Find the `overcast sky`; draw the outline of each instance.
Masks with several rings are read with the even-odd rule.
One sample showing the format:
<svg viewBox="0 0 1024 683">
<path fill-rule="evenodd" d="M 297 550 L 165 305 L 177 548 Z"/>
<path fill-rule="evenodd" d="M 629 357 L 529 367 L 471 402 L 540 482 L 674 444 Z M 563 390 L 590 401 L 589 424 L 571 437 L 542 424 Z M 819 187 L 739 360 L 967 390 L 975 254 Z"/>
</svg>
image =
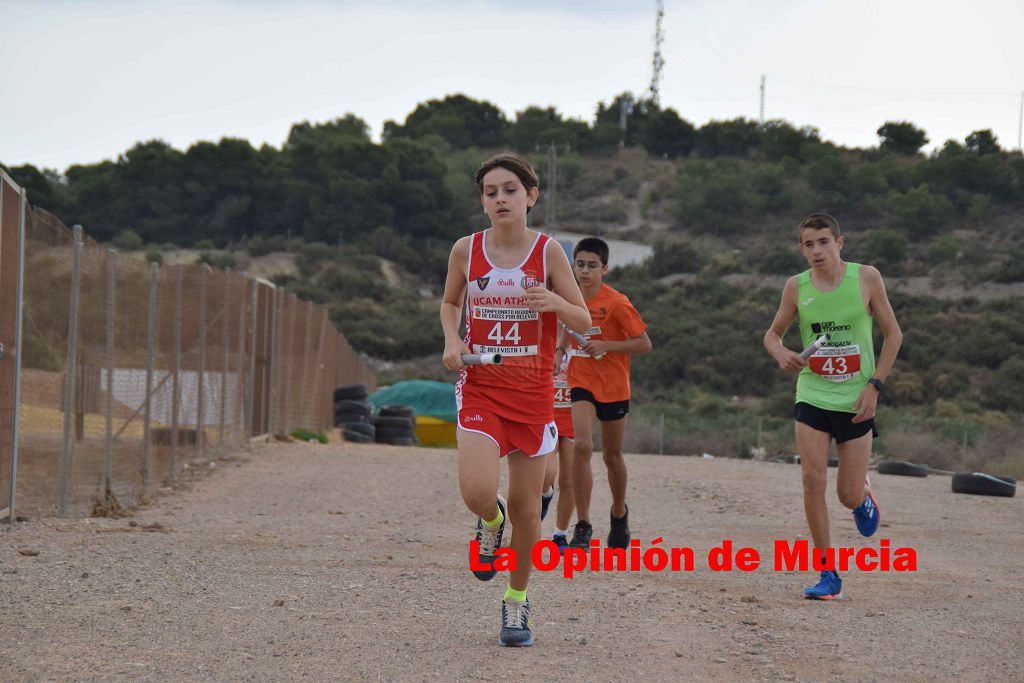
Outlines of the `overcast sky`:
<svg viewBox="0 0 1024 683">
<path fill-rule="evenodd" d="M 643 93 L 650 81 L 656 3 L 652 0 L 446 0 L 210 0 L 198 3 L 115 0 L 0 0 L 0 161 L 64 170 L 72 164 L 114 159 L 137 141 L 160 138 L 183 150 L 195 141 L 237 137 L 280 147 L 293 123 L 326 121 L 351 112 L 367 121 L 377 138 L 385 119 L 403 121 L 419 102 L 457 92 L 495 103 L 510 119 L 527 105 L 555 106 L 562 114 L 591 120 L 597 103 L 624 91 Z M 926 129 L 933 144 L 991 127 L 1005 148 L 1017 148 L 1018 116 L 1024 82 L 1024 0 L 806 0 L 666 0 L 662 103 L 698 125 L 713 119 L 758 116 L 760 76 L 767 75 L 766 116 L 817 127 L 824 138 L 848 146 L 876 145 L 876 130 L 885 120 L 909 120 Z"/>
</svg>

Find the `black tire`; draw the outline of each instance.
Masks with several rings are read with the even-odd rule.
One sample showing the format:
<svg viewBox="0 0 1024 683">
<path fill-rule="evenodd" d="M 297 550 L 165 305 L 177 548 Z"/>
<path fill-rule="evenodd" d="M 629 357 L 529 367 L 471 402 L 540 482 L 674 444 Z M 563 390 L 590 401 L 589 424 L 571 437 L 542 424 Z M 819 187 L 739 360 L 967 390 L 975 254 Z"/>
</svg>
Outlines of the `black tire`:
<svg viewBox="0 0 1024 683">
<path fill-rule="evenodd" d="M 342 399 L 334 402 L 334 409 L 335 413 L 341 412 L 360 413 L 364 413 L 368 415 L 372 415 L 374 406 L 369 400 Z"/>
<path fill-rule="evenodd" d="M 405 405 L 385 405 L 380 408 L 379 415 L 383 417 L 400 417 L 415 418 L 415 411 L 411 406 Z"/>
<path fill-rule="evenodd" d="M 378 416 L 374 421 L 374 425 L 379 429 L 383 427 L 388 428 L 400 428 L 410 430 L 415 430 L 415 420 L 408 417 L 398 417 Z"/>
<path fill-rule="evenodd" d="M 351 399 L 358 400 L 365 399 L 368 395 L 367 385 L 363 384 L 353 384 L 335 388 L 333 396 L 335 402 L 345 399 Z"/>
<path fill-rule="evenodd" d="M 881 474 L 886 474 L 926 478 L 929 470 L 927 465 L 922 465 L 900 460 L 884 460 L 878 463 L 877 471 Z"/>
<path fill-rule="evenodd" d="M 369 425 L 373 424 L 372 418 L 367 415 L 359 413 L 335 413 L 335 427 L 343 423 L 363 423 Z"/>
<path fill-rule="evenodd" d="M 372 439 L 376 437 L 376 430 L 372 424 L 357 422 L 346 422 L 338 425 L 341 429 L 364 434 Z"/>
<path fill-rule="evenodd" d="M 384 426 L 376 429 L 377 437 L 402 438 L 415 438 L 415 432 L 410 429 Z"/>
<path fill-rule="evenodd" d="M 373 438 L 362 433 L 346 429 L 342 429 L 342 435 L 347 442 L 356 443 L 370 443 L 374 441 Z"/>
<path fill-rule="evenodd" d="M 377 437 L 377 443 L 400 446 L 416 446 L 416 438 L 389 437 Z"/>
<path fill-rule="evenodd" d="M 1007 476 L 995 476 L 978 473 L 958 473 L 953 475 L 952 482 L 952 492 L 957 493 L 1006 497 L 1014 497 L 1017 488 L 1015 478 Z"/>
</svg>

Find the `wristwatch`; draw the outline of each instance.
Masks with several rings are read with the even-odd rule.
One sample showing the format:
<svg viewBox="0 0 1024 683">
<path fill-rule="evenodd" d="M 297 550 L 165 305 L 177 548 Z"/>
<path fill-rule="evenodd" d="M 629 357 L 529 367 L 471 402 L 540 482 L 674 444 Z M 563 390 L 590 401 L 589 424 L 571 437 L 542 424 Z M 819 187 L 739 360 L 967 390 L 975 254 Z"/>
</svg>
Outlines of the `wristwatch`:
<svg viewBox="0 0 1024 683">
<path fill-rule="evenodd" d="M 883 381 L 877 378 L 872 377 L 868 380 L 868 384 L 870 384 L 874 386 L 880 395 L 883 391 L 885 386 Z"/>
</svg>

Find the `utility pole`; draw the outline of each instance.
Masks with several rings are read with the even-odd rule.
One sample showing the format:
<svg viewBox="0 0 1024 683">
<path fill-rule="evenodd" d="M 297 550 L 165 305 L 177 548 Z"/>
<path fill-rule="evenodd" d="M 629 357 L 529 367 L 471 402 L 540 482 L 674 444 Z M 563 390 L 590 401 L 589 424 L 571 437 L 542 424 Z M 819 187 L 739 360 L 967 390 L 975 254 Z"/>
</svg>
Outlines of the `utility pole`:
<svg viewBox="0 0 1024 683">
<path fill-rule="evenodd" d="M 1022 129 L 1024 129 L 1024 90 L 1021 93 L 1021 99 L 1019 115 L 1018 130 L 1018 152 L 1024 154 L 1024 148 L 1022 148 Z"/>
<path fill-rule="evenodd" d="M 620 128 L 620 137 L 619 148 L 625 148 L 626 140 L 628 121 L 628 115 L 633 112 L 633 103 L 631 93 L 626 93 L 620 100 L 619 124 Z"/>
<path fill-rule="evenodd" d="M 762 74 L 760 84 L 760 98 L 759 117 L 760 125 L 763 126 L 765 122 L 765 106 L 766 84 L 766 76 Z"/>
<path fill-rule="evenodd" d="M 549 144 L 548 154 L 547 173 L 549 181 L 549 188 L 547 192 L 547 199 L 545 207 L 545 218 L 544 223 L 546 231 L 549 235 L 554 228 L 556 217 L 557 166 L 557 149 L 553 140 Z"/>
</svg>

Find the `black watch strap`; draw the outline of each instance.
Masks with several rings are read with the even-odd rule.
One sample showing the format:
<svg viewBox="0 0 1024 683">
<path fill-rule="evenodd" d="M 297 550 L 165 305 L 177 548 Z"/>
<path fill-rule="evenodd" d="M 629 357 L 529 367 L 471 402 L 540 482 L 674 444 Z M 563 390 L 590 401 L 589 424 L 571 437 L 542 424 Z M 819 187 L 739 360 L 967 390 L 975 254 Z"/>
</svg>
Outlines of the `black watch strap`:
<svg viewBox="0 0 1024 683">
<path fill-rule="evenodd" d="M 877 378 L 872 378 L 868 380 L 868 384 L 873 385 L 880 394 L 883 392 L 885 386 L 883 381 Z"/>
</svg>

